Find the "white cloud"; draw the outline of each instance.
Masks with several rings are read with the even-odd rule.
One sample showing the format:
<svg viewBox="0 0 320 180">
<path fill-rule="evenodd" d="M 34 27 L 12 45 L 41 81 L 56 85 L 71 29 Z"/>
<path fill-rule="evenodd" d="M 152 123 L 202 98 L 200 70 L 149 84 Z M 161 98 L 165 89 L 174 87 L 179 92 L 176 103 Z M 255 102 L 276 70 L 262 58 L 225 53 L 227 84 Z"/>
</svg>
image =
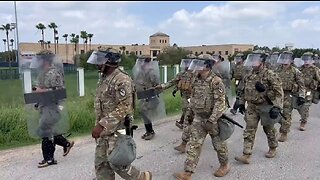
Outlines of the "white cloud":
<svg viewBox="0 0 320 180">
<path fill-rule="evenodd" d="M 294 28 L 306 28 L 310 27 L 309 28 L 311 27 L 310 20 L 308 19 L 297 19 L 291 22 L 291 27 Z"/>
<path fill-rule="evenodd" d="M 304 15 L 305 14 L 308 14 L 313 15 L 320 14 L 320 6 L 312 6 L 314 7 L 309 7 L 303 10 Z"/>
</svg>

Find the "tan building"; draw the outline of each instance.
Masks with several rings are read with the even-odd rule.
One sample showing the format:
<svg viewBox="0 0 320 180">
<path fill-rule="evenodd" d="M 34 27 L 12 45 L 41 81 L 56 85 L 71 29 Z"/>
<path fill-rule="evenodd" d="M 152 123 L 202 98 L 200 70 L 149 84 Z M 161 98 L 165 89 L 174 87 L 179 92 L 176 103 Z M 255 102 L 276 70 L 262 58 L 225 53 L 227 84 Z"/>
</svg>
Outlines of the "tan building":
<svg viewBox="0 0 320 180">
<path fill-rule="evenodd" d="M 156 58 L 159 53 L 163 52 L 163 49 L 170 46 L 170 36 L 164 33 L 158 32 L 149 37 L 149 45 L 144 44 L 140 45 L 136 44 L 128 45 L 118 45 L 96 44 L 92 44 L 91 47 L 92 50 L 97 50 L 101 46 L 106 47 L 110 47 L 118 50 L 122 53 L 123 50 L 125 54 L 135 53 L 137 56 L 142 55 L 150 55 L 153 59 Z M 224 45 L 206 45 L 198 46 L 182 47 L 188 50 L 190 50 L 193 54 L 212 53 L 220 54 L 225 57 L 234 53 L 238 51 L 243 51 L 253 49 L 253 45 L 239 44 L 228 44 Z M 79 44 L 77 48 L 72 44 L 68 43 L 67 45 L 62 43 L 63 44 L 59 44 L 57 52 L 63 60 L 64 63 L 74 64 L 73 57 L 75 54 L 84 53 L 85 49 L 83 44 Z M 41 46 L 40 43 L 20 43 L 19 46 L 21 53 L 33 52 L 35 53 L 41 50 Z M 48 49 L 54 52 L 54 44 L 49 44 L 51 45 L 46 45 L 47 49 Z M 90 50 L 90 46 L 88 43 L 87 50 Z"/>
</svg>

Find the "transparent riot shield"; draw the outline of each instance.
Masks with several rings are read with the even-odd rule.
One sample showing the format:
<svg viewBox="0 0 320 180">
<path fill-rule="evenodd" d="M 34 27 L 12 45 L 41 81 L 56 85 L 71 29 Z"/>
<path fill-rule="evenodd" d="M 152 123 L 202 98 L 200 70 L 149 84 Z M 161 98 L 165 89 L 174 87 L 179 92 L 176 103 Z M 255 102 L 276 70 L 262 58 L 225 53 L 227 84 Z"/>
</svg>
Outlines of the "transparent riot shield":
<svg viewBox="0 0 320 180">
<path fill-rule="evenodd" d="M 140 113 L 145 121 L 150 121 L 157 120 L 162 118 L 166 116 L 165 108 L 165 104 L 161 92 L 155 90 L 151 88 L 156 86 L 160 84 L 160 77 L 159 66 L 158 61 L 151 61 L 147 62 L 142 59 L 138 59 L 133 69 L 133 78 L 135 85 L 137 94 L 137 98 L 139 101 Z"/>
<path fill-rule="evenodd" d="M 38 54 L 31 62 L 30 67 L 23 70 L 23 82 L 24 86 L 25 114 L 27 122 L 29 135 L 34 138 L 50 137 L 66 133 L 69 129 L 69 120 L 65 101 L 66 99 L 66 90 L 64 84 L 63 62 L 55 55 L 48 52 L 42 52 L 42 54 Z"/>
<path fill-rule="evenodd" d="M 298 68 L 302 67 L 304 64 L 304 63 L 301 58 L 295 58 L 294 61 L 294 65 Z"/>
<path fill-rule="evenodd" d="M 231 83 L 231 65 L 230 61 L 226 60 L 224 61 L 220 61 L 216 63 L 215 64 L 213 67 L 213 71 L 221 77 L 225 86 L 226 90 L 226 94 L 230 103 L 231 99 L 232 100 Z"/>
</svg>

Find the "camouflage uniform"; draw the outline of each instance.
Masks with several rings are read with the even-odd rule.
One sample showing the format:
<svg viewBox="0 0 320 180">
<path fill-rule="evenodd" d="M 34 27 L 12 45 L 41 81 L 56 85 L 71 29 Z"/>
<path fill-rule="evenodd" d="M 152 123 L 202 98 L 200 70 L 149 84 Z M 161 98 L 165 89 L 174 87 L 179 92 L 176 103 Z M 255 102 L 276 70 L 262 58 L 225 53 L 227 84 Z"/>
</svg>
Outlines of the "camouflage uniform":
<svg viewBox="0 0 320 180">
<path fill-rule="evenodd" d="M 253 72 L 244 78 L 244 87 L 240 95 L 239 103 L 244 105 L 246 101 L 248 104 L 245 114 L 244 120 L 246 121 L 246 128 L 243 133 L 244 141 L 244 145 L 243 154 L 251 156 L 252 150 L 254 144 L 255 136 L 261 116 L 260 112 L 258 110 L 260 106 L 268 104 L 264 97 L 265 95 L 269 97 L 273 104 L 281 109 L 283 105 L 283 91 L 281 82 L 278 76 L 270 70 L 264 68 L 257 72 Z M 262 127 L 267 136 L 269 148 L 273 149 L 277 148 L 278 144 L 276 137 L 276 130 L 273 125 L 267 125 Z M 261 93 L 255 89 L 255 83 L 260 82 L 266 87 L 266 91 Z"/>
<path fill-rule="evenodd" d="M 316 97 L 314 97 L 317 92 L 317 88 L 319 87 L 320 81 L 320 70 L 316 66 L 312 65 L 308 67 L 304 65 L 301 68 L 301 72 L 303 75 L 306 92 L 306 96 L 305 94 L 306 99 L 306 103 L 305 103 L 300 107 L 297 109 L 301 117 L 301 123 L 307 123 L 307 120 L 309 116 L 309 109 L 312 103 L 313 99 L 320 99 Z"/>
<path fill-rule="evenodd" d="M 190 135 L 189 130 L 189 126 L 193 119 L 193 117 L 192 113 L 188 115 L 186 115 L 187 109 L 189 104 L 188 99 L 190 98 L 191 88 L 191 83 L 193 76 L 193 74 L 189 71 L 185 71 L 183 72 L 179 72 L 176 76 L 175 78 L 164 84 L 161 84 L 161 89 L 165 90 L 173 86 L 175 86 L 175 91 L 180 90 L 181 95 L 182 99 L 182 114 L 181 118 L 183 122 L 183 129 L 182 140 L 185 144 L 189 141 Z M 193 111 L 188 111 L 191 112 Z"/>
<path fill-rule="evenodd" d="M 283 114 L 286 119 L 282 119 L 281 123 L 280 132 L 286 134 L 290 132 L 290 128 L 292 119 L 292 111 L 294 106 L 293 103 L 293 97 L 296 97 L 294 98 L 300 97 L 304 98 L 305 96 L 305 91 L 304 80 L 301 72 L 296 68 L 292 66 L 290 66 L 288 70 L 282 67 L 284 66 L 280 66 L 276 71 L 276 72 L 281 80 L 284 93 L 283 108 Z"/>
<path fill-rule="evenodd" d="M 134 91 L 134 87 L 132 79 L 125 73 L 118 68 L 111 73 L 111 74 L 107 76 L 103 75 L 99 80 L 98 85 L 96 92 L 95 103 L 94 105 L 96 117 L 96 124 L 98 123 L 104 127 L 111 127 L 109 128 L 105 128 L 97 140 L 95 155 L 95 171 L 97 180 L 107 179 L 110 180 L 115 179 L 115 172 L 119 175 L 124 179 L 130 179 L 139 180 L 144 178 L 144 173 L 139 171 L 138 169 L 130 165 L 126 167 L 117 167 L 113 165 L 108 162 L 108 156 L 112 151 L 117 140 L 115 133 L 118 129 L 123 129 L 124 127 L 123 123 L 126 116 L 133 113 Z"/>
<path fill-rule="evenodd" d="M 221 141 L 219 134 L 218 122 L 219 118 L 224 113 L 226 109 L 225 94 L 225 88 L 221 78 L 220 78 L 212 72 L 205 80 L 203 80 L 196 78 L 192 84 L 192 91 L 190 101 L 190 106 L 192 110 L 195 114 L 195 118 L 191 127 L 191 138 L 189 144 L 190 147 L 187 151 L 187 159 L 185 162 L 185 171 L 188 172 L 194 173 L 199 160 L 202 145 L 208 133 L 210 135 L 212 140 L 213 146 L 217 153 L 219 161 L 221 165 L 226 165 L 228 162 L 228 151 L 226 143 Z M 207 129 L 205 125 L 207 123 L 212 123 L 213 127 L 211 130 Z"/>
<path fill-rule="evenodd" d="M 244 77 L 249 71 L 245 69 L 245 68 L 242 63 L 240 64 L 236 64 L 232 67 L 231 72 L 231 78 L 235 80 L 236 97 L 236 101 L 235 101 L 233 106 L 231 110 L 230 111 L 234 114 L 236 113 L 239 106 L 239 98 L 241 95 L 241 82 Z"/>
</svg>

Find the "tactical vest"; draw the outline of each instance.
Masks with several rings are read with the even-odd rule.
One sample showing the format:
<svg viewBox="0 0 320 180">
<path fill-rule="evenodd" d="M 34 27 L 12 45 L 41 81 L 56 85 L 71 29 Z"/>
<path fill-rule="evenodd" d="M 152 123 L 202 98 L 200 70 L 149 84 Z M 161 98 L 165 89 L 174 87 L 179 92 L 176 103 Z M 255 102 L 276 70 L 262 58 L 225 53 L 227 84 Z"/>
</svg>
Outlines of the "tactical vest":
<svg viewBox="0 0 320 180">
<path fill-rule="evenodd" d="M 299 87 L 297 83 L 296 82 L 297 69 L 293 67 L 289 67 L 291 68 L 287 70 L 282 68 L 277 69 L 277 71 L 278 75 L 282 82 L 282 86 L 284 91 L 288 91 L 290 92 L 297 93 L 299 91 Z"/>
<path fill-rule="evenodd" d="M 179 79 L 177 86 L 178 90 L 182 91 L 181 92 L 181 95 L 184 96 L 189 96 L 192 89 L 191 84 L 192 78 L 192 74 L 188 72 L 183 72 L 183 73 L 179 75 L 178 79 Z"/>
<path fill-rule="evenodd" d="M 101 78 L 98 83 L 98 87 L 96 92 L 95 105 L 95 110 L 98 117 L 98 119 L 100 119 L 116 109 L 119 103 L 119 99 L 117 99 L 117 95 L 116 94 L 118 89 L 117 89 L 116 85 L 120 77 L 124 75 L 129 77 L 130 78 L 132 86 L 132 93 L 134 93 L 134 87 L 131 78 L 125 73 L 119 69 L 114 70 L 116 71 L 112 76 L 108 77 L 101 77 Z M 127 112 L 131 113 L 133 112 L 133 108 Z M 133 96 L 133 103 L 135 98 L 134 94 L 132 94 Z"/>
<path fill-rule="evenodd" d="M 307 69 L 304 65 L 301 69 L 301 73 L 303 74 L 304 80 L 305 85 L 306 89 L 311 90 L 316 90 L 319 84 L 319 83 L 316 79 L 316 74 L 317 68 L 313 66 L 308 68 Z"/>
<path fill-rule="evenodd" d="M 212 88 L 212 81 L 219 76 L 214 75 L 216 74 L 211 74 L 209 77 L 204 80 L 196 79 L 194 81 L 192 85 L 193 85 L 192 95 L 191 102 L 192 107 L 193 111 L 197 114 L 206 113 L 211 113 L 214 106 L 214 94 Z"/>
<path fill-rule="evenodd" d="M 247 76 L 244 86 L 245 86 L 244 93 L 245 98 L 244 96 L 245 101 L 255 104 L 261 104 L 267 101 L 265 99 L 264 96 L 266 95 L 272 100 L 276 99 L 275 98 L 270 91 L 270 88 L 271 84 L 269 83 L 267 75 L 270 70 L 264 69 L 263 72 L 258 73 L 260 74 L 251 73 L 251 74 Z M 259 81 L 266 87 L 266 91 L 262 93 L 259 93 L 255 88 L 255 84 Z"/>
</svg>

